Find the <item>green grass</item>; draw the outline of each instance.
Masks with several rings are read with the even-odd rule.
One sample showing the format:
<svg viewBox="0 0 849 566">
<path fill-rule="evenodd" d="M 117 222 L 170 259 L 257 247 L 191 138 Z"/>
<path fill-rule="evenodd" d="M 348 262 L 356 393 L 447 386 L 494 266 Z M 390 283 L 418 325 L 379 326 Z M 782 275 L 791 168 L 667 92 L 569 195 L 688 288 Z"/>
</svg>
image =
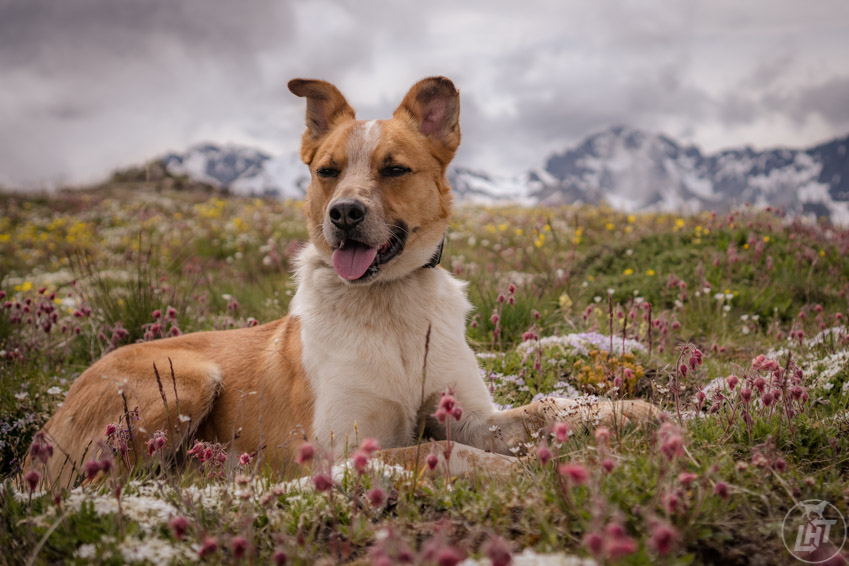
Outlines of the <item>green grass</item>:
<svg viewBox="0 0 849 566">
<path fill-rule="evenodd" d="M 732 217 L 652 215 L 627 216 L 605 208 L 460 208 L 450 228 L 442 265 L 467 281 L 474 312 L 467 333 L 498 404 L 520 406 L 539 396 L 566 391 L 650 399 L 667 411 L 681 437 L 683 451 L 671 459 L 664 455 L 658 425 L 613 429 L 609 447 L 581 429 L 561 445 L 543 433 L 556 461 L 543 466 L 532 448 L 522 471 L 509 481 L 396 476 L 347 473 L 330 493 L 279 485 L 279 470 L 242 468 L 223 481 L 207 476 L 191 460 L 176 467 L 115 474 L 108 482 L 30 496 L 21 482 L 21 458 L 76 376 L 108 350 L 141 339 L 171 306 L 180 332 L 239 327 L 284 316 L 294 290 L 292 256 L 305 235 L 300 204 L 212 196 L 195 192 L 145 191 L 132 183 L 49 197 L 0 196 L 0 287 L 13 307 L 0 313 L 0 470 L 6 481 L 0 504 L 0 563 L 88 562 L 89 553 L 103 563 L 124 563 L 145 552 L 149 563 L 185 562 L 211 536 L 220 547 L 205 559 L 214 562 L 237 562 L 232 545 L 241 536 L 249 542 L 245 560 L 268 564 L 282 550 L 292 564 L 377 562 L 382 554 L 397 562 L 403 547 L 420 563 L 434 563 L 439 552 L 482 557 L 491 545 L 591 556 L 587 536 L 620 528 L 631 547 L 618 564 L 787 563 L 791 560 L 779 536 L 782 519 L 797 500 L 825 499 L 841 509 L 849 508 L 849 360 L 845 355 L 849 274 L 849 233 L 841 228 L 787 221 L 764 211 L 741 210 Z M 742 382 L 713 412 L 694 413 L 694 394 L 713 380 L 734 374 L 751 387 L 759 374 L 750 364 L 758 353 L 800 365 L 807 404 L 795 403 L 793 415 L 751 407 L 750 422 L 740 418 Z M 607 339 L 582 351 L 563 345 L 518 350 L 529 329 L 542 337 L 595 332 L 638 341 L 643 347 L 625 358 L 605 355 Z M 677 406 L 673 392 L 680 349 L 690 343 L 704 352 L 703 363 L 681 379 Z M 569 486 L 554 464 L 581 463 L 589 471 L 586 485 Z M 381 505 L 356 505 L 372 487 L 381 487 L 387 499 Z M 176 514 L 188 520 L 186 536 L 178 541 L 168 523 Z M 823 327 L 843 329 L 819 345 L 810 341 Z M 609 386 L 627 368 L 636 375 L 617 392 Z M 658 545 L 656 537 L 667 526 L 675 534 L 668 549 Z M 139 504 L 164 506 L 163 516 L 144 516 Z M 651 355 L 643 302 L 652 305 Z M 679 483 L 682 472 L 697 474 L 690 484 Z M 112 339 L 118 322 L 128 334 Z M 786 338 L 801 330 L 805 340 Z"/>
</svg>

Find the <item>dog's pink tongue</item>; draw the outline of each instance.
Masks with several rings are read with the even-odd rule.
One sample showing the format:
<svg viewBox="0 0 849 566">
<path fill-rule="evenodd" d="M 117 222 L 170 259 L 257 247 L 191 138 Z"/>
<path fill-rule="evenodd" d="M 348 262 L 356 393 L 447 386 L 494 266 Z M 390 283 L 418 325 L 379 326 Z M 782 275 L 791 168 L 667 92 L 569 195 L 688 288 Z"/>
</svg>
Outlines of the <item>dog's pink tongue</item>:
<svg viewBox="0 0 849 566">
<path fill-rule="evenodd" d="M 332 259 L 335 270 L 342 277 L 347 280 L 354 280 L 363 276 L 373 261 L 377 253 L 377 249 L 355 241 L 347 241 L 339 248 L 334 251 L 332 255 Z"/>
</svg>

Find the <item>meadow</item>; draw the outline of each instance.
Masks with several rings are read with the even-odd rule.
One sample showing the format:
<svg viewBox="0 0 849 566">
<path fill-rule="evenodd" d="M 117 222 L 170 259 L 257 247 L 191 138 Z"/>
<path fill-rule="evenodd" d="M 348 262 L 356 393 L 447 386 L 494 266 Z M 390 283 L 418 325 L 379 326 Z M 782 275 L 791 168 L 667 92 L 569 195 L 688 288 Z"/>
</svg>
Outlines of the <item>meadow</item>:
<svg viewBox="0 0 849 566">
<path fill-rule="evenodd" d="M 0 195 L 0 561 L 9 564 L 83 563 L 436 564 L 605 564 L 795 564 L 781 537 L 784 515 L 801 500 L 826 500 L 848 515 L 849 494 L 849 229 L 786 217 L 780 210 L 744 208 L 722 215 L 625 214 L 603 207 L 458 207 L 447 235 L 442 266 L 466 281 L 475 309 L 466 331 L 496 403 L 508 408 L 550 395 L 648 399 L 666 411 L 661 423 L 543 430 L 521 454 L 524 469 L 509 481 L 415 473 L 377 463 L 368 444 L 331 468 L 318 454 L 305 454 L 284 471 L 256 465 L 256 454 L 228 454 L 226 445 L 188 444 L 175 463 L 160 442 L 145 448 L 162 466 L 139 468 L 121 440 L 126 421 L 105 432 L 113 457 L 86 462 L 71 485 L 60 485 L 43 476 L 41 462 L 56 455 L 49 439 L 34 436 L 81 372 L 103 354 L 122 345 L 195 331 L 248 326 L 284 316 L 295 289 L 290 266 L 306 236 L 300 203 L 231 197 L 194 191 L 156 190 L 129 183 L 49 196 Z M 835 536 L 821 551 L 827 559 L 841 544 Z M 828 563 L 845 563 L 846 547 Z M 27 450 L 34 456 L 32 467 L 22 468 Z"/>
</svg>

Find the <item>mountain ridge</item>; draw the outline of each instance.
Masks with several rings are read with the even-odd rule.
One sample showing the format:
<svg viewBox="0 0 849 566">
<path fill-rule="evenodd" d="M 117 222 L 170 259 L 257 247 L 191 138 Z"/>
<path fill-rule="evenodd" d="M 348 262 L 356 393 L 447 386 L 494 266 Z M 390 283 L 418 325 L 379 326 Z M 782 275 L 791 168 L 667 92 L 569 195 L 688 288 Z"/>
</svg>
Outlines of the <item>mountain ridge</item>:
<svg viewBox="0 0 849 566">
<path fill-rule="evenodd" d="M 704 210 L 723 211 L 745 203 L 782 208 L 790 213 L 823 216 L 840 223 L 849 223 L 849 135 L 803 149 L 775 148 L 759 151 L 747 145 L 705 154 L 697 145 L 679 142 L 667 135 L 616 125 L 593 133 L 571 147 L 550 153 L 541 167 L 530 167 L 515 176 L 496 175 L 460 165 L 450 168 L 447 174 L 458 202 L 490 204 L 518 203 L 522 204 L 605 203 L 628 212 L 659 211 L 698 212 Z M 205 143 L 196 145 L 181 153 L 171 152 L 158 159 L 169 173 L 184 176 L 238 194 L 273 195 L 283 198 L 302 198 L 309 181 L 308 171 L 295 152 L 275 156 L 257 149 L 242 146 Z"/>
</svg>

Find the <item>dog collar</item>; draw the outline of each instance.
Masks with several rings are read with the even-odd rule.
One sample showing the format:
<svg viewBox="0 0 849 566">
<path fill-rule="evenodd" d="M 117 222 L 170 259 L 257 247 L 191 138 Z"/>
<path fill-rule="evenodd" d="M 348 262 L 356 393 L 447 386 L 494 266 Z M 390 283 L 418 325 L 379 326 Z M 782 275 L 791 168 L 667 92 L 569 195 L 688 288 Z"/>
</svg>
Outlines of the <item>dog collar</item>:
<svg viewBox="0 0 849 566">
<path fill-rule="evenodd" d="M 423 266 L 423 268 L 434 268 L 440 264 L 441 259 L 443 250 L 444 242 L 444 238 L 443 238 L 433 256 L 428 263 Z"/>
</svg>

